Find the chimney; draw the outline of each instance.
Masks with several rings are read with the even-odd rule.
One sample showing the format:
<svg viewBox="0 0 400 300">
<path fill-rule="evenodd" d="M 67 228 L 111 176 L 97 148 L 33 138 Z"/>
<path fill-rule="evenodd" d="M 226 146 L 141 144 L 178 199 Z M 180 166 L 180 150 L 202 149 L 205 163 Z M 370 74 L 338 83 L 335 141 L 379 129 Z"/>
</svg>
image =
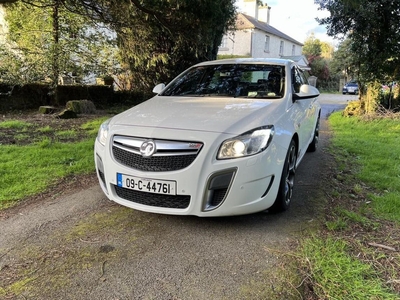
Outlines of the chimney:
<svg viewBox="0 0 400 300">
<path fill-rule="evenodd" d="M 253 18 L 258 19 L 258 9 L 257 0 L 244 0 L 243 3 L 243 13 L 250 16 L 255 17 Z"/>
<path fill-rule="evenodd" d="M 270 7 L 266 4 L 262 5 L 261 4 L 258 8 L 258 20 L 262 22 L 264 22 L 268 24 L 270 23 L 270 11 L 271 7 Z"/>
</svg>

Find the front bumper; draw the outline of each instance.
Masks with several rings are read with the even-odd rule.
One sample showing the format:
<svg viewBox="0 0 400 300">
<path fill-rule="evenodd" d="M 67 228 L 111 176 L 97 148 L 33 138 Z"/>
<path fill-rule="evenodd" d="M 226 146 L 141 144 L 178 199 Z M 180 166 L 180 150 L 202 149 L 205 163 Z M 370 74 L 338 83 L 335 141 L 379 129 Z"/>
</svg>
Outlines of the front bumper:
<svg viewBox="0 0 400 300">
<path fill-rule="evenodd" d="M 104 147 L 96 139 L 95 146 L 95 160 L 97 173 L 101 187 L 109 199 L 127 207 L 143 211 L 165 214 L 207 216 L 227 216 L 253 213 L 267 209 L 273 204 L 276 198 L 286 150 L 281 148 L 272 141 L 271 145 L 263 152 L 253 156 L 227 160 L 217 160 L 216 156 L 220 143 L 231 136 L 221 134 L 196 132 L 190 139 L 202 142 L 204 146 L 194 160 L 189 166 L 179 170 L 155 172 L 149 171 L 141 171 L 124 165 L 116 161 L 112 151 L 111 138 Z M 132 190 L 118 186 L 117 173 L 133 176 L 140 178 L 174 181 L 176 182 L 176 195 L 168 195 Z M 157 134 L 143 127 L 139 132 L 145 137 L 158 135 L 166 139 L 176 140 L 176 136 L 182 136 L 182 131 L 158 130 Z M 115 134 L 126 135 L 132 134 L 123 128 L 117 128 L 110 137 Z"/>
</svg>

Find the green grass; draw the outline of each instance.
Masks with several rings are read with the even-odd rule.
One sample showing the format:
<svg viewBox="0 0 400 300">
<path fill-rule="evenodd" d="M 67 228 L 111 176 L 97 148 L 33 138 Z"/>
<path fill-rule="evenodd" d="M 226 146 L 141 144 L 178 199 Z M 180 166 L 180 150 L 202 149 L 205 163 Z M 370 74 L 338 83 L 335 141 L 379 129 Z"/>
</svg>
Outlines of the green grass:
<svg viewBox="0 0 400 300">
<path fill-rule="evenodd" d="M 299 263 L 306 273 L 305 280 L 313 287 L 315 296 L 320 299 L 399 299 L 398 291 L 388 282 L 396 282 L 399 275 L 400 255 L 393 252 L 387 255 L 380 249 L 372 248 L 367 244 L 370 240 L 396 247 L 400 221 L 400 120 L 392 119 L 381 119 L 369 120 L 356 117 L 343 117 L 339 111 L 331 115 L 329 120 L 333 133 L 330 150 L 337 160 L 336 186 L 329 192 L 331 199 L 338 199 L 335 207 L 330 209 L 325 224 L 327 231 L 303 240 L 299 248 L 301 252 Z"/>
<path fill-rule="evenodd" d="M 351 211 L 347 209 L 340 207 L 336 207 L 333 212 L 334 219 L 326 222 L 326 226 L 329 230 L 334 231 L 338 231 L 345 230 L 349 229 L 351 224 L 356 224 L 366 230 L 374 230 L 378 229 L 379 225 L 375 222 L 371 220 L 367 217 L 363 215 L 363 211 L 361 208 L 360 212 Z"/>
<path fill-rule="evenodd" d="M 18 200 L 42 191 L 61 178 L 73 174 L 79 174 L 88 173 L 94 170 L 93 159 L 93 140 L 91 139 L 80 143 L 72 144 L 53 143 L 46 139 L 36 144 L 22 147 L 14 146 L 2 146 L 0 150 L 0 175 L 2 188 L 0 192 L 0 201 L 14 200 Z"/>
<path fill-rule="evenodd" d="M 39 132 L 46 133 L 50 133 L 54 131 L 54 129 L 52 128 L 48 125 L 44 127 L 38 129 Z"/>
<path fill-rule="evenodd" d="M 33 125 L 27 122 L 16 120 L 11 120 L 9 121 L 0 122 L 0 128 L 13 129 L 22 129 L 27 128 Z"/>
<path fill-rule="evenodd" d="M 8 206 L 10 203 L 44 191 L 62 178 L 70 175 L 87 174 L 94 171 L 93 152 L 94 140 L 99 126 L 107 118 L 101 118 L 88 122 L 81 127 L 87 131 L 87 139 L 76 143 L 67 143 L 55 142 L 48 138 L 44 138 L 40 141 L 25 146 L 7 145 L 0 145 L 0 209 Z M 29 126 L 22 122 L 12 121 L 2 122 L 6 124 L 7 128 L 11 128 Z M 61 136 L 72 136 L 74 131 L 63 131 L 58 133 Z M 49 127 L 42 130 L 48 131 Z"/>
<path fill-rule="evenodd" d="M 334 136 L 332 140 L 333 145 L 337 150 L 336 154 L 345 157 L 348 155 L 356 160 L 360 168 L 358 178 L 377 191 L 370 195 L 373 207 L 376 213 L 389 220 L 400 222 L 400 120 L 387 119 L 365 120 L 356 117 L 348 118 L 342 117 L 340 113 L 335 113 L 330 118 L 331 126 L 334 132 Z"/>
<path fill-rule="evenodd" d="M 15 140 L 19 141 L 28 140 L 30 137 L 31 136 L 27 133 L 21 133 L 14 135 Z"/>
<path fill-rule="evenodd" d="M 314 282 L 314 292 L 319 299 L 333 299 L 337 300 L 358 299 L 383 299 L 387 300 L 392 299 L 398 299 L 398 296 L 388 290 L 382 283 L 379 273 L 369 264 L 363 263 L 351 254 L 351 250 L 346 242 L 330 237 L 311 237 L 303 242 L 301 256 L 302 254 L 303 264 L 307 266 L 308 272 L 307 276 Z"/>
<path fill-rule="evenodd" d="M 60 131 L 55 134 L 57 137 L 62 138 L 72 138 L 76 137 L 77 133 L 75 130 L 66 130 L 64 131 Z"/>
</svg>

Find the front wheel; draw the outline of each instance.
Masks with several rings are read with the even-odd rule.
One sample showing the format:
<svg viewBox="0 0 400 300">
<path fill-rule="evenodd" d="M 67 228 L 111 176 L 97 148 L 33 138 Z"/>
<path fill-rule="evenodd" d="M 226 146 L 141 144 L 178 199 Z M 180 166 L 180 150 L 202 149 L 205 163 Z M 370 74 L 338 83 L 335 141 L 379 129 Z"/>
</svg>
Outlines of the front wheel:
<svg viewBox="0 0 400 300">
<path fill-rule="evenodd" d="M 320 122 L 320 118 L 318 117 L 316 125 L 314 132 L 313 138 L 311 142 L 308 147 L 307 152 L 315 152 L 318 146 L 319 136 L 319 130 Z"/>
<path fill-rule="evenodd" d="M 274 203 L 270 209 L 270 211 L 275 212 L 279 212 L 286 211 L 290 206 L 293 193 L 295 174 L 296 168 L 297 154 L 296 143 L 292 140 L 289 147 L 285 160 L 284 164 L 281 178 L 277 197 Z"/>
</svg>

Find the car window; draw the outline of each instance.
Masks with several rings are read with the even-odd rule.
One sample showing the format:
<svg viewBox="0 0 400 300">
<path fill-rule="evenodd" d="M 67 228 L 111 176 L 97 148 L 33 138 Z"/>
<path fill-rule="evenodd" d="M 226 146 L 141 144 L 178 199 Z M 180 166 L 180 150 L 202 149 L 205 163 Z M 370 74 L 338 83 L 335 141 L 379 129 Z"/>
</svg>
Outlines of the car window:
<svg viewBox="0 0 400 300">
<path fill-rule="evenodd" d="M 285 74 L 284 66 L 272 65 L 238 64 L 224 64 L 222 65 L 200 66 L 190 69 L 172 82 L 160 95 L 165 96 L 203 96 L 201 97 L 212 96 L 258 98 L 280 98 L 284 96 Z"/>
</svg>

